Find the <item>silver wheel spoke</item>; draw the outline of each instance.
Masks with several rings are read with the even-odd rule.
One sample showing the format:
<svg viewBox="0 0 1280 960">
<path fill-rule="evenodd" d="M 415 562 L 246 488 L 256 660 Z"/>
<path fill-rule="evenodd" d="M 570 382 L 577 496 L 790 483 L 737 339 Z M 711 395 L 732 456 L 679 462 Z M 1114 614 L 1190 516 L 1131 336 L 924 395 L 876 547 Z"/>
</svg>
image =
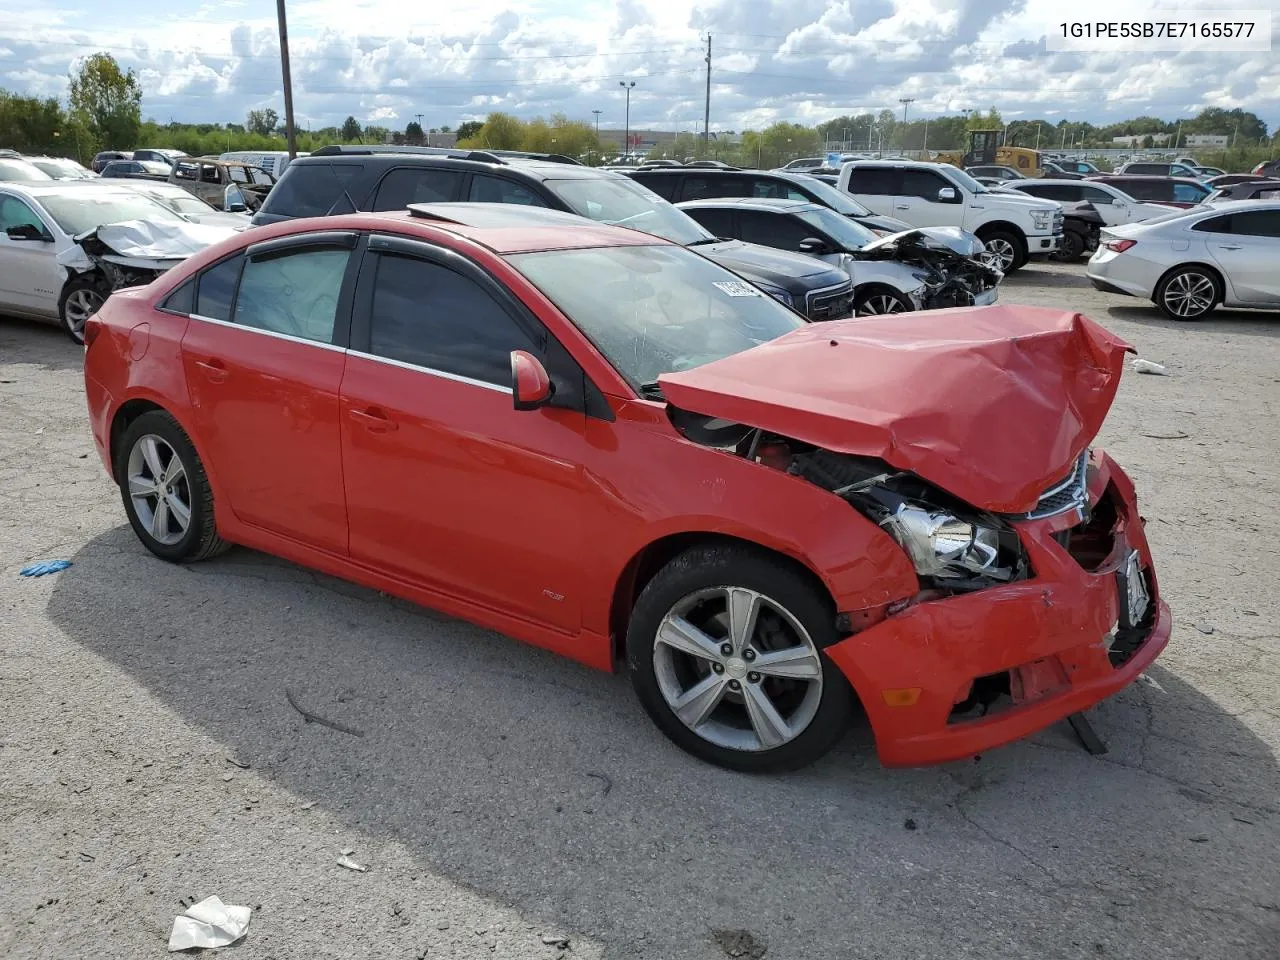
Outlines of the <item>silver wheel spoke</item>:
<svg viewBox="0 0 1280 960">
<path fill-rule="evenodd" d="M 168 510 L 183 532 L 187 530 L 191 517 L 190 509 L 181 500 L 176 494 L 169 494 L 163 497 Z"/>
<path fill-rule="evenodd" d="M 755 630 L 761 599 L 758 593 L 742 588 L 731 587 L 727 589 L 727 605 L 730 623 L 730 639 L 736 652 L 742 651 L 750 642 Z"/>
<path fill-rule="evenodd" d="M 171 486 L 185 475 L 185 470 L 179 458 L 174 454 L 171 458 L 164 472 L 163 481 L 166 486 Z"/>
<path fill-rule="evenodd" d="M 798 646 L 781 650 L 760 653 L 750 664 L 750 669 L 765 676 L 800 680 L 814 680 L 821 676 L 822 669 L 820 660 L 809 646 Z"/>
<path fill-rule="evenodd" d="M 672 703 L 672 708 L 681 721 L 692 729 L 704 722 L 711 714 L 722 699 L 727 686 L 724 676 L 712 673 L 686 691 Z"/>
<path fill-rule="evenodd" d="M 792 738 L 792 732 L 787 723 L 778 712 L 760 685 L 749 683 L 743 686 L 743 697 L 746 709 L 752 728 L 761 744 L 766 749 L 780 745 Z"/>
<path fill-rule="evenodd" d="M 705 633 L 682 617 L 669 614 L 663 621 L 658 630 L 657 639 L 660 643 L 700 659 L 718 662 L 721 658 L 718 644 Z"/>
<path fill-rule="evenodd" d="M 152 475 L 153 480 L 158 484 L 162 481 L 165 471 L 161 460 L 157 442 L 154 437 L 148 436 L 141 441 L 141 450 L 143 458 Z"/>
<path fill-rule="evenodd" d="M 164 542 L 169 536 L 169 529 L 168 524 L 170 513 L 166 497 L 161 496 L 157 498 L 149 529 L 152 537 L 159 541 Z"/>
<path fill-rule="evenodd" d="M 131 497 L 146 497 L 156 495 L 156 487 L 155 482 L 139 475 L 133 475 L 128 478 L 128 492 Z"/>
</svg>

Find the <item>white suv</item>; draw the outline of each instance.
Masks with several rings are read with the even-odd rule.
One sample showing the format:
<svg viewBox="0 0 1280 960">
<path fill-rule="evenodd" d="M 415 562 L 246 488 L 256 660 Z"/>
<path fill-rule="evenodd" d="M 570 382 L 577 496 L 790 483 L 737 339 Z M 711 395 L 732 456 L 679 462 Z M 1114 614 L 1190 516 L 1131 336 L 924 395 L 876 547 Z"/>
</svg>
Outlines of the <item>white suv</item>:
<svg viewBox="0 0 1280 960">
<path fill-rule="evenodd" d="M 1007 275 L 1023 266 L 1029 257 L 1043 257 L 1059 249 L 1062 243 L 1063 211 L 1059 203 L 1010 192 L 989 190 L 960 169 L 946 164 L 915 161 L 856 161 L 843 164 L 837 185 L 875 213 L 898 218 L 916 227 L 955 226 L 979 236 L 999 268 Z"/>
</svg>

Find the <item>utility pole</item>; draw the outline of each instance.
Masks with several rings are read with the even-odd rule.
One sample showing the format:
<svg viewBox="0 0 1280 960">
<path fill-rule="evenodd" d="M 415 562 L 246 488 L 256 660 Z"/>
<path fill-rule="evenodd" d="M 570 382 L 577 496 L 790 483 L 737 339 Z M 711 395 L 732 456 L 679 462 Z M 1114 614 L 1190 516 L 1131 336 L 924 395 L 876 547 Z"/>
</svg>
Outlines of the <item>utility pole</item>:
<svg viewBox="0 0 1280 960">
<path fill-rule="evenodd" d="M 910 103 L 915 102 L 915 98 L 903 97 L 905 98 L 899 98 L 899 102 L 903 105 L 903 122 L 905 126 L 907 119 L 907 108 Z"/>
<path fill-rule="evenodd" d="M 708 32 L 707 41 L 707 51 L 705 59 L 706 67 L 706 87 L 704 109 L 704 121 L 703 134 L 704 154 L 709 152 L 709 112 L 711 81 L 711 61 L 712 37 Z"/>
<path fill-rule="evenodd" d="M 1038 121 L 1036 131 L 1036 143 L 1035 148 L 1038 152 L 1040 144 L 1041 125 Z"/>
<path fill-rule="evenodd" d="M 276 0 L 282 72 L 287 147 L 290 160 L 295 159 L 297 154 L 296 131 L 295 127 L 288 46 L 287 24 L 285 8 L 285 0 Z"/>
<path fill-rule="evenodd" d="M 625 130 L 624 158 L 629 158 L 631 145 L 630 140 L 629 115 L 629 102 L 631 89 L 636 86 L 636 81 L 619 81 L 620 86 L 624 88 L 626 95 Z"/>
<path fill-rule="evenodd" d="M 595 119 L 595 130 L 598 140 L 600 116 L 603 111 L 599 109 L 594 109 L 591 111 L 594 115 Z"/>
</svg>

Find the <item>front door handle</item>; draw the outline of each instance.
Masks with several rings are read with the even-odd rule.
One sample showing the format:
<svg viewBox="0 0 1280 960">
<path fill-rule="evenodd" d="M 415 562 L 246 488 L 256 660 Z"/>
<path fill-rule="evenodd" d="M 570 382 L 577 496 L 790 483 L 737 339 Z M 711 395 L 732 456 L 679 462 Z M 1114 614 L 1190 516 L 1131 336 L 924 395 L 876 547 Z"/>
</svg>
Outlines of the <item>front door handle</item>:
<svg viewBox="0 0 1280 960">
<path fill-rule="evenodd" d="M 223 363 L 216 359 L 209 359 L 207 360 L 196 360 L 195 364 L 204 374 L 206 378 L 216 383 L 224 382 L 229 378 L 229 373 Z"/>
<path fill-rule="evenodd" d="M 903 210 L 908 210 L 910 209 L 909 205 L 902 204 L 904 205 L 896 205 L 894 209 Z"/>
<path fill-rule="evenodd" d="M 397 429 L 397 424 L 376 408 L 369 408 L 365 410 L 350 409 L 349 414 L 351 418 L 371 432 L 378 433 L 384 433 L 393 431 Z"/>
<path fill-rule="evenodd" d="M 1221 244 L 1219 249 L 1228 250 L 1237 250 L 1241 249 L 1241 245 L 1237 245 Z"/>
</svg>

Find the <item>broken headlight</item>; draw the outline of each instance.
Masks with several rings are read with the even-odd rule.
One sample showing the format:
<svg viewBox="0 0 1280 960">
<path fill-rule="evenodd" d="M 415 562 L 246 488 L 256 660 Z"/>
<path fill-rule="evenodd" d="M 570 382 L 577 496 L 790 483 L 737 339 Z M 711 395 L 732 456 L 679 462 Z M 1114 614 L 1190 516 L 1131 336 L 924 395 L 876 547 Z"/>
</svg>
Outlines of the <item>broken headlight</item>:
<svg viewBox="0 0 1280 960">
<path fill-rule="evenodd" d="M 904 501 L 894 511 L 883 518 L 880 523 L 898 542 L 910 556 L 919 574 L 943 580 L 955 578 L 970 579 L 976 576 L 1001 581 L 1012 580 L 1016 574 L 1014 568 L 1001 562 L 1001 532 L 998 528 L 960 518 L 947 512 Z"/>
</svg>

